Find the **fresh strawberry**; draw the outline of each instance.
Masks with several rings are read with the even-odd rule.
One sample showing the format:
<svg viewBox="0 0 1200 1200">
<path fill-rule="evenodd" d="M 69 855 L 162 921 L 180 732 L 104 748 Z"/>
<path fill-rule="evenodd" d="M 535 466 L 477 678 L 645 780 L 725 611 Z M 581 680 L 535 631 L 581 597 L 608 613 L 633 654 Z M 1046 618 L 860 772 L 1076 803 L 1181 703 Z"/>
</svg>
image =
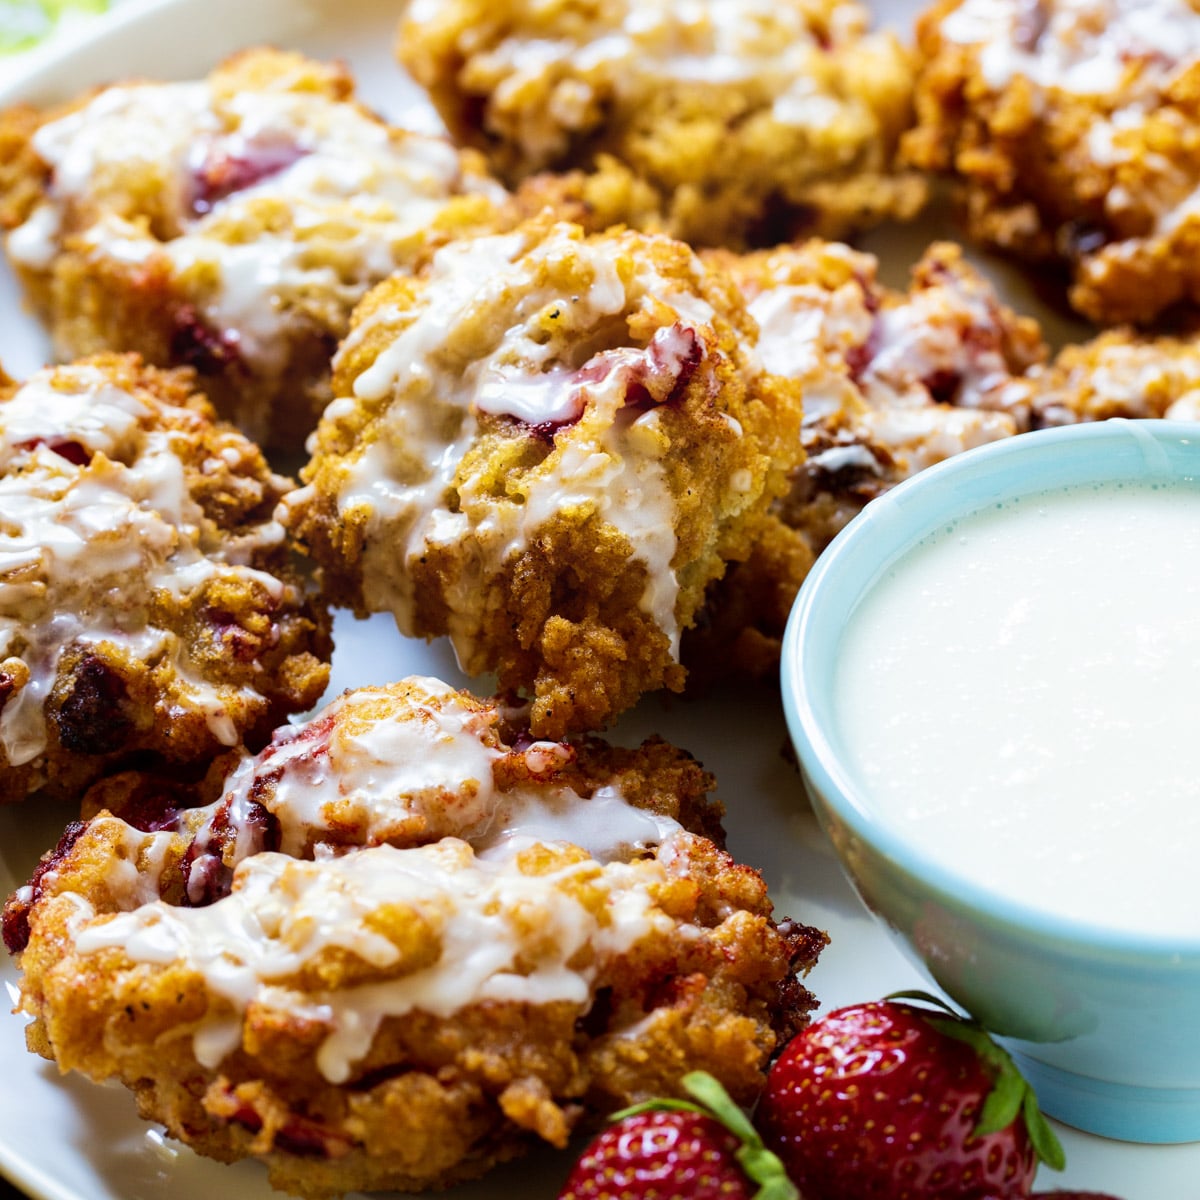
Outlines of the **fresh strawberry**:
<svg viewBox="0 0 1200 1200">
<path fill-rule="evenodd" d="M 810 1025 L 789 1043 L 771 1070 L 756 1118 L 766 1145 L 780 1155 L 791 1178 L 807 1200 L 1022 1200 L 1029 1197 L 1039 1158 L 1061 1170 L 1063 1151 L 1011 1057 L 976 1023 L 962 1018 L 924 993 L 908 993 L 884 1001 L 843 1008 Z M 901 1001 L 915 999 L 938 1005 L 936 1011 Z"/>
<path fill-rule="evenodd" d="M 765 1149 L 753 1125 L 713 1077 L 699 1070 L 684 1077 L 681 1084 L 696 1101 L 652 1100 L 614 1114 L 613 1123 L 593 1140 L 575 1165 L 559 1196 L 559 1200 L 799 1200 L 778 1158 Z"/>
</svg>

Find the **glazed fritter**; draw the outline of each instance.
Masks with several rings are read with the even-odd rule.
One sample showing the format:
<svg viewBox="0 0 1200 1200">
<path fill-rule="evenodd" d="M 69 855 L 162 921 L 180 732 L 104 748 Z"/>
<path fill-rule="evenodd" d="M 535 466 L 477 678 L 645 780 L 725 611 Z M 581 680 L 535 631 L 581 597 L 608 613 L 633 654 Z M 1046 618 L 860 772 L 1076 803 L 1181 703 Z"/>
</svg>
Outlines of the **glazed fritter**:
<svg viewBox="0 0 1200 1200">
<path fill-rule="evenodd" d="M 329 362 L 356 302 L 374 284 L 465 229 L 490 228 L 505 197 L 472 153 L 460 153 L 446 141 L 390 127 L 354 99 L 352 79 L 343 67 L 261 49 L 230 58 L 203 81 L 175 83 L 130 82 L 106 87 L 65 107 L 42 112 L 24 106 L 0 115 L 0 229 L 8 228 L 7 255 L 63 359 L 106 350 L 135 350 L 160 366 L 194 366 L 218 411 L 259 441 L 299 450 L 329 396 Z"/>
<path fill-rule="evenodd" d="M 258 758 L 235 756 L 192 792 L 138 774 L 105 783 L 92 803 L 114 803 L 73 828 L 5 909 L 3 932 L 22 969 L 20 1007 L 32 1016 L 30 1048 L 94 1079 L 118 1078 L 136 1092 L 141 1112 L 202 1153 L 224 1160 L 260 1157 L 276 1186 L 314 1198 L 358 1188 L 420 1190 L 475 1176 L 539 1139 L 561 1146 L 579 1122 L 654 1094 L 676 1094 L 688 1069 L 709 1069 L 743 1102 L 754 1097 L 773 1049 L 805 1021 L 814 1001 L 798 981 L 826 940 L 814 929 L 773 920 L 762 878 L 718 848 L 718 813 L 704 795 L 710 779 L 689 757 L 661 742 L 621 751 L 593 740 L 567 743 L 533 740 L 523 714 L 473 699 L 434 680 L 414 678 L 392 687 L 349 692 L 303 726 L 285 728 Z M 201 809 L 185 805 L 216 793 Z"/>
<path fill-rule="evenodd" d="M 0 803 L 44 788 L 50 795 L 75 796 L 102 773 L 138 757 L 200 770 L 218 752 L 243 740 L 260 744 L 286 715 L 309 708 L 325 689 L 331 650 L 328 614 L 308 596 L 273 510 L 293 484 L 269 470 L 260 450 L 229 425 L 217 422 L 206 399 L 194 392 L 191 372 L 146 368 L 136 356 L 109 355 L 39 372 L 23 384 L 0 383 Z"/>
<path fill-rule="evenodd" d="M 586 237 L 578 227 L 539 219 L 502 236 L 460 240 L 439 251 L 426 275 L 389 280 L 362 303 L 335 365 L 333 401 L 318 428 L 304 488 L 287 499 L 288 523 L 321 566 L 329 599 L 359 612 L 392 611 L 403 634 L 431 637 L 448 633 L 467 673 L 496 672 L 501 688 L 533 698 L 532 727 L 540 737 L 601 727 L 650 689 L 682 686 L 679 640 L 726 561 L 749 553 L 751 525 L 786 485 L 786 472 L 801 457 L 799 389 L 765 372 L 752 350 L 756 331 L 735 288 L 719 269 L 707 269 L 682 242 L 620 230 Z"/>
<path fill-rule="evenodd" d="M 563 0 L 549 5 L 520 0 L 410 0 L 397 42 L 401 62 L 426 89 L 455 138 L 484 152 L 496 171 L 511 184 L 527 181 L 522 203 L 568 205 L 571 217 L 598 231 L 617 221 L 705 245 L 765 244 L 804 233 L 839 236 L 889 217 L 911 217 L 925 200 L 925 185 L 919 173 L 894 169 L 899 136 L 911 121 L 912 65 L 906 51 L 891 33 L 869 32 L 867 8 L 850 0 L 696 0 L 685 5 L 668 0 Z"/>
<path fill-rule="evenodd" d="M 1093 321 L 1149 323 L 1172 306 L 1200 302 L 1200 162 L 1195 143 L 1200 110 L 1200 10 L 1186 0 L 1034 0 L 940 0 L 917 23 L 921 64 L 916 96 L 918 126 L 904 141 L 905 158 L 917 167 L 950 173 L 959 181 L 969 235 L 1031 261 L 1059 264 L 1069 272 L 1071 305 Z"/>
</svg>

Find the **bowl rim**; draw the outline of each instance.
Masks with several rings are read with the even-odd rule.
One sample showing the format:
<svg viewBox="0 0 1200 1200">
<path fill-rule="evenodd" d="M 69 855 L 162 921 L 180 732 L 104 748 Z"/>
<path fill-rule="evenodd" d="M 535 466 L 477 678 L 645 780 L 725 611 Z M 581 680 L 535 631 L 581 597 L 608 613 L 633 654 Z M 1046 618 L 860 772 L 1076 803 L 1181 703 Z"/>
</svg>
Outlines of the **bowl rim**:
<svg viewBox="0 0 1200 1200">
<path fill-rule="evenodd" d="M 1200 482 L 1200 423 L 1182 420 L 1112 418 L 1100 421 L 1037 430 L 974 448 L 926 468 L 867 504 L 820 554 L 802 585 L 788 619 L 781 650 L 780 683 L 788 730 L 804 775 L 813 780 L 824 802 L 855 836 L 952 907 L 1025 941 L 1108 954 L 1149 967 L 1200 970 L 1200 934 L 1191 936 L 1112 928 L 1098 922 L 1045 910 L 981 884 L 930 856 L 875 814 L 842 762 L 814 709 L 807 683 L 817 639 L 810 635 L 839 579 L 859 559 L 875 563 L 869 579 L 849 608 L 842 604 L 840 630 L 886 568 L 945 521 L 964 518 L 994 502 L 991 497 L 960 508 L 944 508 L 929 522 L 937 498 L 950 495 L 956 486 L 996 479 L 1022 461 L 1037 461 L 1044 471 L 1004 487 L 1002 497 L 1035 495 L 1077 482 L 1045 478 L 1067 447 L 1077 443 L 1102 468 L 1086 484 L 1140 477 L 1111 473 L 1115 454 L 1140 452 L 1150 470 L 1144 478 L 1151 483 L 1157 470 L 1163 480 Z M 1167 467 L 1163 444 L 1190 448 L 1198 456 L 1195 476 Z M 822 804 L 813 804 L 823 824 Z M 872 554 L 872 538 L 880 543 Z"/>
</svg>

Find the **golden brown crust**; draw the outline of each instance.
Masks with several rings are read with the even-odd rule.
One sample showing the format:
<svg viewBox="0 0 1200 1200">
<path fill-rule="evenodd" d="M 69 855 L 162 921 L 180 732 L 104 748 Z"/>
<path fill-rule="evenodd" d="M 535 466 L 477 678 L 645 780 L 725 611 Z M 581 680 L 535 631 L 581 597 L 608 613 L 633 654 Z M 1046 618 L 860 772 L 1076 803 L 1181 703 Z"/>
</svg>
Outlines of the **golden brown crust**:
<svg viewBox="0 0 1200 1200">
<path fill-rule="evenodd" d="M 1032 370 L 1025 381 L 1035 424 L 1042 426 L 1068 424 L 1119 417 L 1133 419 L 1159 418 L 1193 420 L 1200 416 L 1200 345 L 1195 337 L 1143 336 L 1130 329 L 1115 329 L 1083 343 L 1064 347 L 1050 364 Z"/>
<path fill-rule="evenodd" d="M 32 211 L 47 185 L 50 172 L 32 149 L 31 138 L 43 118 L 34 107 L 22 104 L 0 111 L 0 228 L 11 229 L 24 222 Z"/>
</svg>

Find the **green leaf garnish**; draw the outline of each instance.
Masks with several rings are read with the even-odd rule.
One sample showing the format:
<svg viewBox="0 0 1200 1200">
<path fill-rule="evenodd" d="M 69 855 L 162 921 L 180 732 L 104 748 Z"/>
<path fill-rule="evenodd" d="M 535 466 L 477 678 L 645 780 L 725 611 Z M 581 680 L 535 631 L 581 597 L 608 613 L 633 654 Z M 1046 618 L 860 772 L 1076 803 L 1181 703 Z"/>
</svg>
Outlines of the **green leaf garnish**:
<svg viewBox="0 0 1200 1200">
<path fill-rule="evenodd" d="M 1058 1138 L 1039 1107 L 1034 1090 L 1027 1085 L 1023 1106 L 1023 1116 L 1038 1158 L 1054 1170 L 1060 1171 L 1064 1169 L 1066 1164 L 1065 1152 Z"/>
<path fill-rule="evenodd" d="M 690 1111 L 704 1114 L 704 1109 L 692 1102 L 670 1098 L 653 1098 L 627 1107 L 610 1114 L 608 1118 L 611 1123 L 616 1123 L 626 1118 L 652 1111 Z"/>
<path fill-rule="evenodd" d="M 975 1132 L 979 1136 L 997 1132 L 1009 1126 L 1021 1114 L 1028 1089 L 1027 1085 L 1014 1064 L 1013 1071 L 1003 1071 L 996 1077 L 994 1085 L 983 1106 Z"/>
<path fill-rule="evenodd" d="M 732 1099 L 717 1079 L 703 1071 L 695 1071 L 684 1076 L 681 1082 L 686 1090 L 700 1102 L 706 1110 L 729 1129 L 742 1143 L 735 1156 L 749 1178 L 760 1185 L 753 1200 L 799 1200 L 799 1193 L 788 1177 L 782 1162 L 774 1153 L 766 1148 L 759 1134 L 743 1111 Z"/>
</svg>

